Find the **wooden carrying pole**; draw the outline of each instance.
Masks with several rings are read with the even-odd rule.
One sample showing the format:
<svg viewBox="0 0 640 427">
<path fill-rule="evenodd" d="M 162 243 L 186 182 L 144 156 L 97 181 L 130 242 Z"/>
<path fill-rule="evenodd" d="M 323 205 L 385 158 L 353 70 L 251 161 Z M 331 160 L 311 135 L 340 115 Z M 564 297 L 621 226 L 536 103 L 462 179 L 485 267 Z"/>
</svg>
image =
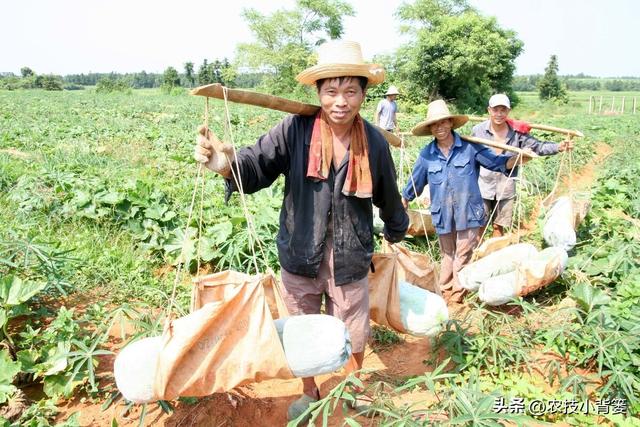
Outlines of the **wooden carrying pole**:
<svg viewBox="0 0 640 427">
<path fill-rule="evenodd" d="M 308 115 L 315 115 L 321 107 L 319 106 L 295 101 L 272 95 L 259 93 L 246 90 L 227 88 L 218 83 L 202 86 L 192 89 L 189 94 L 208 97 L 224 100 L 226 91 L 226 99 L 231 102 L 257 106 L 293 114 Z M 378 130 L 382 133 L 388 143 L 396 147 L 400 147 L 402 143 L 401 139 L 396 135 L 388 131 L 377 126 L 373 125 Z"/>
<path fill-rule="evenodd" d="M 469 142 L 485 145 L 490 147 L 512 152 L 517 153 L 529 158 L 536 158 L 540 156 L 532 152 L 528 152 L 519 148 L 515 147 L 502 143 L 497 142 L 483 138 L 474 137 L 472 136 L 460 135 L 460 138 Z"/>
<path fill-rule="evenodd" d="M 551 126 L 539 124 L 526 123 L 533 129 L 543 130 L 562 134 L 567 135 L 580 137 L 584 137 L 583 133 L 577 130 L 573 130 L 567 129 Z M 480 116 L 469 115 L 469 120 L 474 121 L 483 121 L 488 120 L 488 118 Z"/>
</svg>

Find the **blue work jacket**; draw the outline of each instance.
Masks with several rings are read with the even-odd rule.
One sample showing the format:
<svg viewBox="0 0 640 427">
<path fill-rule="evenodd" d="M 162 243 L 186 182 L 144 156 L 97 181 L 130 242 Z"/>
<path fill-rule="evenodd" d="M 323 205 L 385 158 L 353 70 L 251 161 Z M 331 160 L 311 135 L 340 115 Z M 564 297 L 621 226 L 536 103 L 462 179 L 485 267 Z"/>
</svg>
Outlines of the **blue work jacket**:
<svg viewBox="0 0 640 427">
<path fill-rule="evenodd" d="M 424 188 L 428 183 L 430 192 L 432 221 L 438 235 L 484 226 L 485 222 L 483 202 L 478 183 L 480 166 L 493 171 L 498 171 L 507 175 L 506 163 L 511 155 L 499 155 L 485 146 L 468 142 L 461 139 L 457 133 L 453 132 L 454 142 L 447 158 L 438 148 L 435 139 L 422 149 L 413 169 L 412 175 L 405 187 L 402 194 L 405 199 L 410 201 L 421 194 Z"/>
</svg>

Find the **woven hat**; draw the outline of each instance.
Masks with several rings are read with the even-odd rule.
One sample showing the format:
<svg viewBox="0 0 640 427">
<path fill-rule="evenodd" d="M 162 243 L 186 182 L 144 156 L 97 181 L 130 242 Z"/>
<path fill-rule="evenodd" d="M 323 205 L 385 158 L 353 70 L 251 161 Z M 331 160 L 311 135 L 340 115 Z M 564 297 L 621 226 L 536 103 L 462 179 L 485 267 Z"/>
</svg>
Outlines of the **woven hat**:
<svg viewBox="0 0 640 427">
<path fill-rule="evenodd" d="M 438 121 L 449 118 L 453 121 L 452 129 L 458 128 L 468 121 L 468 116 L 464 115 L 452 115 L 449 110 L 444 100 L 438 100 L 431 102 L 428 106 L 428 108 L 426 120 L 417 124 L 412 130 L 412 135 L 421 136 L 431 135 L 430 126 Z"/>
<path fill-rule="evenodd" d="M 392 85 L 388 88 L 388 89 L 386 93 L 385 92 L 385 96 L 392 95 L 398 95 L 400 94 L 396 86 Z"/>
<path fill-rule="evenodd" d="M 508 108 L 509 109 L 511 108 L 510 101 L 507 95 L 503 94 L 494 94 L 489 100 L 489 107 L 504 106 Z"/>
<path fill-rule="evenodd" d="M 360 45 L 359 43 L 351 41 L 336 40 L 325 43 L 318 48 L 318 61 L 317 65 L 307 68 L 296 76 L 297 81 L 306 85 L 314 85 L 317 80 L 331 78 L 346 76 L 358 76 L 368 78 L 368 85 L 377 85 L 384 81 L 385 72 L 383 67 L 377 64 L 369 64 L 364 62 Z"/>
</svg>

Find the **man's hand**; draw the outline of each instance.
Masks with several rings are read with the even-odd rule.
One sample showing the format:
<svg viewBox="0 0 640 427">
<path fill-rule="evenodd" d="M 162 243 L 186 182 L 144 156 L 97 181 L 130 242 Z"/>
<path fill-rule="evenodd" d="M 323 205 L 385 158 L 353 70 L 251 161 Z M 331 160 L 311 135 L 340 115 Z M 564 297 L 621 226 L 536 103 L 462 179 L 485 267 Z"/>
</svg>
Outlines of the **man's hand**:
<svg viewBox="0 0 640 427">
<path fill-rule="evenodd" d="M 407 210 L 409 205 L 409 203 L 403 196 L 401 199 L 401 202 L 405 210 Z"/>
<path fill-rule="evenodd" d="M 530 161 L 533 157 L 521 155 L 523 156 L 517 155 L 515 155 L 510 157 L 508 161 L 506 163 L 506 168 L 509 170 L 513 169 L 514 167 L 520 163 L 519 157 L 520 159 L 521 157 L 521 164 L 525 164 Z M 535 154 L 531 149 L 527 148 L 526 147 L 523 151 L 530 154 L 535 155 Z"/>
<path fill-rule="evenodd" d="M 231 178 L 231 167 L 230 160 L 233 156 L 233 146 L 227 143 L 223 143 L 205 126 L 203 125 L 198 128 L 198 134 L 194 151 L 194 157 L 196 161 L 203 164 L 209 169 L 227 178 Z"/>
<path fill-rule="evenodd" d="M 573 150 L 574 146 L 574 144 L 572 140 L 564 140 L 558 144 L 558 151 L 560 152 L 569 151 Z"/>
</svg>

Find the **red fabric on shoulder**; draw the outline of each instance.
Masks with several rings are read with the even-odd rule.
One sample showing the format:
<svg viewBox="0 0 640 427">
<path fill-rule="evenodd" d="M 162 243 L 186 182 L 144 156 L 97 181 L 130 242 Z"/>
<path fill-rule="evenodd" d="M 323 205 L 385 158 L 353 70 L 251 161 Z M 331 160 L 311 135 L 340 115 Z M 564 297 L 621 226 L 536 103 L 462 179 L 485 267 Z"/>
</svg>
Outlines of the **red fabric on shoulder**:
<svg viewBox="0 0 640 427">
<path fill-rule="evenodd" d="M 524 121 L 511 119 L 512 118 L 507 118 L 506 120 L 507 122 L 514 130 L 519 132 L 525 134 L 530 132 L 531 128 L 530 124 Z"/>
</svg>

